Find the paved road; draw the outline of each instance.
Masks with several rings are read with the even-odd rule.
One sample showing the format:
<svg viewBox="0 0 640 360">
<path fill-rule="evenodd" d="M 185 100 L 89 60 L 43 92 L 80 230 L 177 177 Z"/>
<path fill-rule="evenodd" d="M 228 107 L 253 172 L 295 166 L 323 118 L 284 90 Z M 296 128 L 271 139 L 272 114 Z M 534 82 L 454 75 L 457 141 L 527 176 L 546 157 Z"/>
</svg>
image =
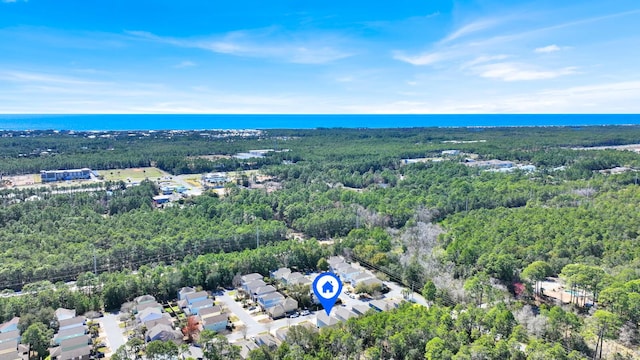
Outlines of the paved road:
<svg viewBox="0 0 640 360">
<path fill-rule="evenodd" d="M 230 312 L 234 314 L 250 329 L 256 327 L 263 326 L 263 325 L 254 320 L 250 314 L 226 292 L 220 296 L 216 296 L 216 299 L 222 301 L 226 306 Z"/>
<path fill-rule="evenodd" d="M 125 339 L 121 329 L 118 325 L 117 320 L 120 314 L 112 314 L 108 313 L 104 317 L 97 319 L 106 335 L 107 339 L 106 343 L 109 349 L 111 350 L 108 354 L 115 352 L 119 347 L 125 344 Z"/>
<path fill-rule="evenodd" d="M 216 296 L 216 299 L 221 301 L 228 309 L 230 313 L 232 313 L 240 319 L 244 323 L 247 330 L 246 335 L 248 339 L 254 336 L 268 331 L 274 334 L 276 330 L 281 328 L 299 324 L 300 322 L 309 321 L 315 323 L 315 316 L 313 313 L 307 316 L 302 316 L 295 318 L 283 318 L 278 320 L 265 323 L 260 323 L 255 320 L 252 315 L 237 302 L 225 291 L 224 295 Z M 236 331 L 226 336 L 231 341 L 235 341 L 243 338 L 243 335 L 241 331 Z"/>
</svg>

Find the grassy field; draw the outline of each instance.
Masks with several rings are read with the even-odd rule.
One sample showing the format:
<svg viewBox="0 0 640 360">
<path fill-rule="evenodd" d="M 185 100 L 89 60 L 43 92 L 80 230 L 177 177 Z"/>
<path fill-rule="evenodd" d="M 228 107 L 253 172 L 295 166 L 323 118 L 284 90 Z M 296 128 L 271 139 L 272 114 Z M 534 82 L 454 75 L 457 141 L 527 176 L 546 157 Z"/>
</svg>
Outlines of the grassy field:
<svg viewBox="0 0 640 360">
<path fill-rule="evenodd" d="M 154 167 L 149 167 L 145 168 L 137 168 L 105 170 L 100 170 L 99 174 L 103 176 L 105 180 L 116 181 L 122 180 L 126 182 L 127 180 L 136 181 L 141 181 L 147 178 L 154 180 L 160 177 L 167 176 L 167 174 L 158 169 Z"/>
<path fill-rule="evenodd" d="M 191 175 L 184 177 L 183 176 L 184 181 L 192 186 L 197 187 L 201 187 L 201 185 L 200 181 L 201 175 L 199 174 L 194 174 L 196 175 Z"/>
</svg>

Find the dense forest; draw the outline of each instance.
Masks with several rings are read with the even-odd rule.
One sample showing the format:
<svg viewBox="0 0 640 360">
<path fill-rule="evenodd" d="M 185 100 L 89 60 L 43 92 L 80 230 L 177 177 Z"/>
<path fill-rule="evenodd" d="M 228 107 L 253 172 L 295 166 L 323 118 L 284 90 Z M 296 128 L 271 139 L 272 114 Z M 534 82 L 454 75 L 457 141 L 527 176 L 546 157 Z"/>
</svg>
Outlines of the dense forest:
<svg viewBox="0 0 640 360">
<path fill-rule="evenodd" d="M 174 174 L 257 169 L 282 185 L 275 192 L 229 184 L 223 197 L 211 192 L 181 200 L 170 207 L 158 209 L 151 202 L 160 189 L 149 180 L 131 188 L 115 181 L 90 191 L 59 194 L 37 188 L 0 190 L 0 287 L 34 295 L 0 297 L 0 322 L 19 314 L 31 322 L 48 323 L 56 306 L 74 307 L 80 311 L 115 308 L 139 295 L 149 293 L 161 299 L 171 299 L 182 285 L 199 286 L 210 290 L 230 285 L 237 274 L 269 271 L 282 266 L 314 270 L 320 259 L 337 254 L 356 259 L 385 277 L 421 291 L 433 305 L 429 308 L 408 304 L 398 310 L 366 316 L 318 333 L 297 329 L 293 339 L 276 350 L 261 349 L 251 354 L 251 359 L 570 359 L 595 358 L 606 340 L 608 357 L 630 358 L 638 350 L 640 313 L 640 247 L 638 243 L 640 190 L 635 169 L 640 166 L 640 154 L 612 149 L 585 150 L 577 148 L 640 143 L 640 126 L 601 127 L 269 130 L 236 137 L 207 132 L 104 133 L 42 132 L 3 132 L 0 138 L 0 172 L 5 175 L 35 173 L 40 170 L 87 167 L 98 170 L 153 165 Z M 550 276 L 561 279 L 577 296 L 566 305 L 550 299 L 539 284 Z M 535 166 L 535 170 L 491 171 L 472 162 L 493 159 Z M 260 148 L 286 149 L 258 159 L 210 158 L 201 155 L 228 155 Z M 62 282 L 75 279 L 84 290 L 75 292 Z M 432 158 L 415 164 L 403 159 Z M 331 245 L 320 245 L 319 240 L 333 240 Z M 445 156 L 443 150 L 459 151 Z M 292 240 L 297 233 L 305 240 Z"/>
</svg>

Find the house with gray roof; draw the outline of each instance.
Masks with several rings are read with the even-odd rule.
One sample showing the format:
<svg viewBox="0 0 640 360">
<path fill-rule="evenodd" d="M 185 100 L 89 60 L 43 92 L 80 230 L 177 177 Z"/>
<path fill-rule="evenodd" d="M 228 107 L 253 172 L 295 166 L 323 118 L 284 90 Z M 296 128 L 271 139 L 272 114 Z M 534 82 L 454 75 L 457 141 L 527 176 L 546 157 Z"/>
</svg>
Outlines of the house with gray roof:
<svg viewBox="0 0 640 360">
<path fill-rule="evenodd" d="M 394 307 L 385 301 L 381 300 L 373 300 L 369 302 L 369 306 L 373 309 L 379 312 L 383 311 L 387 311 L 393 308 Z"/>
<path fill-rule="evenodd" d="M 87 330 L 86 331 L 86 327 L 74 327 L 72 328 L 71 328 L 60 331 L 54 336 L 53 341 L 55 344 L 59 344 L 63 341 L 69 339 L 85 335 Z"/>
<path fill-rule="evenodd" d="M 244 285 L 256 280 L 261 280 L 264 278 L 261 274 L 257 273 L 250 273 L 252 274 L 248 274 L 241 277 L 242 285 Z"/>
<path fill-rule="evenodd" d="M 334 315 L 336 319 L 343 321 L 347 321 L 349 319 L 353 317 L 358 317 L 358 314 L 344 307 L 338 307 L 332 310 Z"/>
<path fill-rule="evenodd" d="M 204 358 L 203 350 L 201 348 L 194 346 L 189 346 L 187 351 L 181 354 L 181 359 L 184 360 L 190 359 L 201 360 Z"/>
<path fill-rule="evenodd" d="M 186 295 L 191 293 L 195 293 L 196 291 L 196 289 L 192 287 L 182 287 L 178 292 L 178 299 L 181 300 L 185 300 Z"/>
<path fill-rule="evenodd" d="M 76 317 L 59 321 L 59 331 L 60 331 L 75 327 L 84 327 L 86 323 L 86 318 L 83 316 L 78 316 Z"/>
<path fill-rule="evenodd" d="M 86 346 L 79 347 L 72 350 L 63 351 L 55 360 L 88 360 L 92 357 L 90 357 L 92 347 L 89 345 L 84 345 Z"/>
<path fill-rule="evenodd" d="M 360 281 L 359 283 L 366 286 L 371 286 L 376 285 L 381 287 L 379 288 L 384 288 L 385 286 L 383 282 L 379 279 L 374 277 L 366 279 Z"/>
<path fill-rule="evenodd" d="M 294 272 L 290 274 L 284 279 L 284 282 L 288 285 L 304 285 L 311 284 L 311 280 L 310 280 L 301 273 L 299 272 Z"/>
<path fill-rule="evenodd" d="M 222 313 L 222 307 L 218 305 L 214 305 L 213 307 L 205 308 L 204 308 L 200 310 L 198 315 L 199 315 L 201 319 L 203 319 L 207 317 L 217 315 L 221 313 Z"/>
<path fill-rule="evenodd" d="M 148 295 L 143 295 L 135 298 L 134 301 L 137 304 L 142 304 L 150 302 L 155 302 L 156 300 L 156 298 L 151 295 L 150 295 L 146 294 Z"/>
<path fill-rule="evenodd" d="M 143 325 L 148 329 L 155 327 L 157 325 L 161 324 L 173 327 L 173 321 L 170 315 L 166 313 L 163 313 L 161 318 L 147 321 L 141 324 Z"/>
<path fill-rule="evenodd" d="M 352 311 L 356 314 L 360 316 L 361 315 L 363 315 L 370 311 L 371 311 L 371 309 L 368 305 L 362 304 L 357 304 L 352 306 Z"/>
<path fill-rule="evenodd" d="M 149 330 L 146 337 L 147 342 L 158 340 L 165 341 L 172 341 L 178 344 L 182 342 L 183 336 L 181 332 L 175 329 L 170 326 L 163 324 L 158 324 Z"/>
<path fill-rule="evenodd" d="M 375 277 L 371 274 L 367 272 L 362 272 L 352 277 L 350 281 L 351 285 L 355 288 L 358 284 L 360 282 L 369 279 L 373 278 Z"/>
<path fill-rule="evenodd" d="M 262 308 L 264 310 L 276 305 L 276 304 L 280 303 L 285 300 L 285 297 L 281 294 L 277 292 L 273 292 L 275 293 L 269 293 L 257 298 L 257 302 Z"/>
<path fill-rule="evenodd" d="M 188 305 L 191 305 L 199 301 L 204 300 L 209 298 L 209 294 L 205 291 L 201 291 L 199 292 L 189 293 L 185 295 L 185 301 L 186 299 Z"/>
<path fill-rule="evenodd" d="M 253 350 L 259 349 L 259 346 L 254 342 L 250 340 L 242 340 L 240 341 L 235 343 L 234 345 L 240 347 L 240 355 L 243 359 L 247 359 L 249 355 L 249 353 Z"/>
<path fill-rule="evenodd" d="M 267 294 L 272 293 L 277 291 L 276 288 L 270 285 L 267 285 L 259 287 L 252 293 L 252 298 L 256 298 Z"/>
<path fill-rule="evenodd" d="M 316 314 L 316 326 L 319 328 L 328 327 L 333 326 L 341 322 L 339 320 L 333 316 L 331 316 L 327 315 L 325 311 L 318 311 Z"/>
<path fill-rule="evenodd" d="M 250 295 L 254 293 L 257 289 L 261 287 L 266 286 L 266 284 L 263 280 L 257 279 L 259 280 L 254 280 L 250 282 L 243 285 L 242 288 L 246 293 Z"/>
<path fill-rule="evenodd" d="M 357 269 L 351 266 L 345 266 L 347 267 L 343 267 L 339 270 L 338 274 L 343 282 L 350 282 L 352 278 L 356 276 L 362 272 L 362 270 Z"/>
<path fill-rule="evenodd" d="M 91 339 L 89 335 L 84 335 L 69 339 L 67 339 L 62 341 L 59 346 L 62 350 L 63 351 L 73 350 L 80 347 L 88 345 L 91 345 Z"/>
<path fill-rule="evenodd" d="M 274 336 L 269 333 L 265 333 L 267 334 L 263 334 L 257 335 L 255 337 L 255 341 L 257 345 L 261 346 L 265 346 L 272 350 L 273 350 L 278 347 L 279 342 L 278 341 Z"/>
<path fill-rule="evenodd" d="M 76 310 L 72 309 L 58 308 L 55 312 L 54 314 L 57 320 L 60 321 L 73 318 L 76 317 Z"/>
<path fill-rule="evenodd" d="M 207 308 L 211 308 L 215 305 L 212 299 L 204 299 L 196 302 L 195 302 L 189 306 L 190 313 L 193 315 L 198 315 L 200 311 L 201 310 Z"/>
<path fill-rule="evenodd" d="M 350 266 L 351 265 L 345 262 L 335 264 L 336 265 L 331 268 L 332 273 L 339 274 L 341 270 Z"/>
<path fill-rule="evenodd" d="M 135 315 L 137 321 L 142 324 L 150 321 L 155 320 L 162 318 L 162 312 L 160 309 L 156 308 L 147 308 Z"/>
<path fill-rule="evenodd" d="M 222 312 L 221 314 L 210 316 L 202 320 L 203 329 L 219 332 L 225 330 L 228 324 L 229 318 L 228 314 Z"/>
<path fill-rule="evenodd" d="M 294 298 L 288 297 L 271 307 L 267 308 L 267 312 L 272 319 L 276 319 L 281 318 L 285 316 L 290 313 L 294 312 L 298 307 L 298 303 Z"/>
<path fill-rule="evenodd" d="M 328 263 L 331 271 L 336 272 L 335 268 L 340 264 L 345 263 L 345 260 L 342 258 L 338 256 L 332 256 L 327 259 L 327 261 Z"/>
<path fill-rule="evenodd" d="M 271 277 L 276 280 L 279 281 L 283 281 L 290 273 L 291 275 L 291 269 L 284 267 L 283 268 L 279 268 L 279 269 L 271 273 Z"/>
<path fill-rule="evenodd" d="M 135 305 L 134 313 L 138 313 L 150 308 L 155 308 L 161 310 L 162 310 L 163 306 L 156 301 L 154 300 Z"/>
</svg>

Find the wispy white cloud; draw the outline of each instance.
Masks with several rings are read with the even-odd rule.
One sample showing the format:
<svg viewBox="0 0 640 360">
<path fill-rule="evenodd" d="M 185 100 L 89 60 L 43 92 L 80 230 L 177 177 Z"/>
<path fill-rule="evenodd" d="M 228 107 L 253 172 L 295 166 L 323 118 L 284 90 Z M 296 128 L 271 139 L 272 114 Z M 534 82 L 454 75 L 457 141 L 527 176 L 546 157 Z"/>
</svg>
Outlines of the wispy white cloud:
<svg viewBox="0 0 640 360">
<path fill-rule="evenodd" d="M 517 32 L 511 32 L 507 34 L 500 34 L 471 42 L 470 44 L 478 47 L 513 42 L 524 38 L 540 36 L 540 35 L 557 30 L 596 23 L 617 18 L 640 14 L 640 9 L 621 12 L 586 18 L 558 23 L 551 25 L 534 28 Z"/>
<path fill-rule="evenodd" d="M 420 54 L 414 55 L 407 55 L 406 53 L 399 51 L 395 51 L 393 54 L 393 58 L 397 60 L 405 62 L 416 66 L 420 66 L 431 65 L 442 61 L 452 57 L 452 55 L 448 53 L 442 52 L 425 52 Z"/>
<path fill-rule="evenodd" d="M 523 113 L 544 113 L 548 114 L 561 113 L 640 113 L 640 105 L 634 100 L 640 97 L 640 81 L 604 83 L 582 86 L 527 92 L 509 95 L 501 94 L 486 96 L 478 95 L 477 97 L 449 96 L 440 97 L 435 100 L 410 101 L 408 100 L 382 101 L 375 104 L 351 104 L 344 107 L 344 112 L 357 113 L 390 114 L 467 114 L 502 113 L 506 114 Z M 422 94 L 422 99 L 432 99 L 433 97 Z"/>
<path fill-rule="evenodd" d="M 476 66 L 477 65 L 495 61 L 503 60 L 509 58 L 509 55 L 503 54 L 498 54 L 500 55 L 495 55 L 489 56 L 485 55 L 476 57 L 472 60 L 466 62 L 462 64 L 461 69 L 464 69 Z"/>
<path fill-rule="evenodd" d="M 506 62 L 499 63 L 495 63 L 478 66 L 474 69 L 481 77 L 506 81 L 525 81 L 551 79 L 563 76 L 575 74 L 577 69 L 574 67 L 568 67 L 552 70 L 541 69 L 537 67 L 518 63 Z"/>
<path fill-rule="evenodd" d="M 458 39 L 490 28 L 500 23 L 497 19 L 483 19 L 468 24 L 458 29 L 447 36 L 441 40 L 441 43 L 446 43 L 451 42 Z"/>
<path fill-rule="evenodd" d="M 311 91 L 305 94 L 279 93 L 266 95 L 258 93 L 231 93 L 206 86 L 191 86 L 183 87 L 158 83 L 140 83 L 129 81 L 103 81 L 92 76 L 80 77 L 33 72 L 0 71 L 0 113 L 636 113 L 640 112 L 640 80 L 591 84 L 563 88 L 525 91 L 514 94 L 504 92 L 442 93 L 417 91 L 403 94 L 394 99 L 389 97 L 373 98 L 368 95 L 359 99 L 347 98 L 339 95 L 317 94 Z M 529 78 L 541 76 L 537 74 L 523 76 Z M 528 70 L 534 73 L 546 70 Z"/>
<path fill-rule="evenodd" d="M 212 89 L 206 86 L 191 86 L 183 87 L 175 85 L 159 83 L 148 83 L 122 80 L 104 81 L 92 78 L 89 74 L 86 78 L 65 75 L 22 71 L 0 71 L 0 113 L 290 113 L 323 112 L 323 101 L 298 94 L 266 94 L 244 92 L 230 93 L 226 90 Z"/>
<path fill-rule="evenodd" d="M 194 67 L 198 65 L 196 63 L 191 61 L 185 60 L 173 66 L 176 68 L 183 68 Z"/>
<path fill-rule="evenodd" d="M 640 113 L 640 105 L 635 101 L 640 95 L 640 81 L 622 82 L 600 83 L 589 85 L 543 90 L 504 96 L 498 96 L 489 99 L 472 101 L 471 103 L 479 108 L 480 112 L 501 113 L 582 113 L 586 114 L 593 113 Z"/>
<path fill-rule="evenodd" d="M 557 45 L 553 44 L 546 46 L 537 48 L 533 51 L 536 53 L 551 53 L 556 52 L 561 50 L 561 48 Z"/>
<path fill-rule="evenodd" d="M 216 53 L 247 57 L 276 59 L 287 62 L 305 64 L 324 64 L 352 56 L 352 53 L 338 48 L 333 44 L 341 42 L 338 37 L 328 34 L 324 35 L 320 34 L 292 34 L 285 32 L 278 28 L 262 29 L 230 32 L 221 36 L 214 36 L 207 38 L 182 38 L 162 37 L 145 31 L 127 31 L 128 34 L 137 38 L 188 48 L 198 48 Z"/>
<path fill-rule="evenodd" d="M 54 75 L 44 73 L 36 72 L 12 71 L 0 72 L 0 79 L 10 82 L 19 83 L 57 84 L 62 85 L 92 85 L 105 84 L 104 82 L 90 81 L 79 78 L 66 76 Z"/>
<path fill-rule="evenodd" d="M 28 0 L 1 0 L 0 2 L 5 3 L 9 3 L 24 2 L 28 2 Z"/>
</svg>

